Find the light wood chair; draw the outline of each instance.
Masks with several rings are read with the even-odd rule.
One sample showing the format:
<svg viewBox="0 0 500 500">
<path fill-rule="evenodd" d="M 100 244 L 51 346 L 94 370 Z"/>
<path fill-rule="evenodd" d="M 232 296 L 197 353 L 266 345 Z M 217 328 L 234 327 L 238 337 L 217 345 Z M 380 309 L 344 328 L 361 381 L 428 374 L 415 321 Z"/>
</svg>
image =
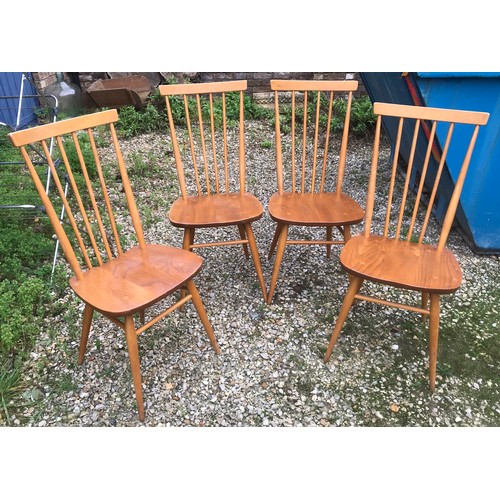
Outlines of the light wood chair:
<svg viewBox="0 0 500 500">
<path fill-rule="evenodd" d="M 276 254 L 267 301 L 269 305 L 273 298 L 283 256 L 286 245 L 296 244 L 305 245 L 317 244 L 326 245 L 326 256 L 331 257 L 331 245 L 344 244 L 350 239 L 350 226 L 360 222 L 364 216 L 364 211 L 357 202 L 342 191 L 343 187 L 348 141 L 352 96 L 358 85 L 358 81 L 313 81 L 271 80 L 271 88 L 275 94 L 275 116 L 276 166 L 278 190 L 269 200 L 268 210 L 271 217 L 277 224 L 269 253 L 269 260 L 276 249 Z M 288 239 L 289 226 L 326 227 L 326 240 L 296 240 Z M 336 93 L 347 94 L 345 117 L 342 134 L 332 134 L 331 124 L 335 114 L 333 104 Z M 286 125 L 291 135 L 291 151 L 285 152 L 282 143 L 283 128 L 280 119 L 280 114 L 286 102 L 285 97 L 291 98 L 291 123 Z M 341 240 L 333 240 L 333 227 L 340 231 Z M 308 105 L 314 100 L 314 111 L 308 112 Z M 335 135 L 340 135 L 338 148 L 334 143 Z M 322 117 L 322 107 L 326 107 L 326 121 Z M 295 119 L 299 112 L 303 114 L 303 119 Z M 334 150 L 339 151 L 337 160 L 334 156 Z M 296 163 L 301 163 L 298 170 Z"/>
<path fill-rule="evenodd" d="M 374 103 L 374 110 L 377 120 L 368 190 L 364 232 L 350 240 L 341 251 L 340 260 L 342 268 L 348 272 L 351 279 L 323 361 L 328 361 L 349 311 L 355 300 L 364 300 L 383 305 L 400 308 L 421 314 L 423 319 L 429 318 L 429 374 L 431 392 L 435 387 L 440 311 L 440 295 L 454 293 L 461 285 L 461 270 L 454 256 L 445 246 L 452 225 L 479 128 L 488 122 L 489 113 L 381 103 Z M 440 232 L 437 244 L 424 240 L 446 162 L 447 154 L 452 151 L 456 166 L 460 167 Z M 421 305 L 414 306 L 358 294 L 364 280 L 418 292 L 421 298 Z M 394 125 L 397 135 L 393 150 L 392 169 L 388 181 L 377 186 L 381 129 L 383 118 Z M 404 171 L 405 177 L 400 196 L 396 196 L 396 177 L 403 136 L 409 138 L 410 149 Z M 410 180 L 417 171 L 419 175 L 418 187 L 412 207 L 408 194 Z M 379 222 L 384 232 L 371 228 L 374 211 L 377 218 L 381 213 Z M 425 154 L 417 154 L 417 144 L 423 140 Z M 454 129 L 461 127 L 461 132 L 456 140 L 452 141 Z M 438 130 L 441 134 L 442 152 L 437 140 Z M 425 198 L 428 206 L 423 207 Z M 435 161 L 430 162 L 431 154 Z M 417 155 L 420 159 L 417 165 Z"/>
<path fill-rule="evenodd" d="M 169 213 L 169 219 L 174 226 L 184 229 L 183 248 L 187 250 L 213 246 L 241 244 L 246 258 L 249 258 L 248 245 L 256 270 L 258 279 L 265 302 L 267 293 L 257 246 L 251 223 L 263 217 L 262 203 L 252 194 L 246 191 L 246 173 L 244 123 L 244 91 L 247 87 L 247 81 L 230 81 L 213 83 L 159 85 L 160 94 L 165 96 L 172 144 L 180 187 L 181 197 L 174 202 Z M 196 229 L 214 228 L 233 225 L 238 228 L 240 239 L 194 244 Z M 237 93 L 231 95 L 231 104 L 239 109 L 239 128 L 237 136 L 232 142 L 233 130 L 229 130 L 227 115 L 228 93 Z M 181 139 L 175 127 L 174 112 L 177 120 L 181 120 L 187 127 L 187 138 Z M 215 113 L 217 97 L 220 104 L 219 113 Z M 234 95 L 240 101 L 235 104 Z M 191 167 L 185 169 L 185 163 Z"/>
<path fill-rule="evenodd" d="M 117 110 L 112 110 L 86 115 L 9 134 L 11 142 L 20 149 L 65 255 L 75 275 L 69 280 L 70 287 L 85 304 L 78 362 L 83 363 L 94 311 L 98 311 L 125 331 L 140 421 L 145 417 L 142 391 L 137 336 L 189 300 L 193 302 L 214 349 L 219 354 L 219 348 L 197 289 L 192 280 L 202 267 L 202 258 L 184 250 L 145 242 L 138 210 L 134 198 L 114 126 L 118 119 Z M 49 198 L 34 166 L 26 147 L 34 143 L 41 144 L 61 201 Z M 182 287 L 188 288 L 188 295 L 171 305 L 162 306 L 161 312 L 145 323 L 145 310 Z M 125 231 L 118 230 L 131 220 L 136 241 L 128 251 L 123 248 L 126 241 Z M 55 168 L 46 141 L 54 136 L 57 146 L 61 161 L 59 168 Z M 113 160 L 102 161 L 97 145 L 106 140 L 113 148 Z M 62 202 L 67 215 L 67 222 L 60 223 L 54 205 Z M 66 196 L 62 184 L 62 178 L 68 177 L 72 190 Z M 134 317 L 138 313 L 142 326 L 137 326 Z M 128 210 L 129 218 L 123 216 Z"/>
</svg>

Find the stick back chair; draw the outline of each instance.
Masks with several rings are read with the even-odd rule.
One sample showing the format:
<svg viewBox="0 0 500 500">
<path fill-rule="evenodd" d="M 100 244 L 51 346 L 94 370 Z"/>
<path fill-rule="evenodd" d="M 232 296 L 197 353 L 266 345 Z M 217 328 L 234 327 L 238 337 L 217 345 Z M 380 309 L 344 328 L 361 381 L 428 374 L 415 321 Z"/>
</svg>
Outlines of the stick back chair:
<svg viewBox="0 0 500 500">
<path fill-rule="evenodd" d="M 429 375 L 431 392 L 435 387 L 440 311 L 440 295 L 454 293 L 461 284 L 461 269 L 455 257 L 445 246 L 455 216 L 466 174 L 480 126 L 485 125 L 489 117 L 489 113 L 382 103 L 374 103 L 374 109 L 377 119 L 368 189 L 364 232 L 350 240 L 340 252 L 340 265 L 352 276 L 328 346 L 324 361 L 328 361 L 349 311 L 355 300 L 364 300 L 387 306 L 400 308 L 421 314 L 423 320 L 429 318 Z M 440 232 L 439 237 L 426 236 L 430 218 L 449 151 L 454 151 L 454 157 L 462 161 Z M 421 299 L 421 305 L 414 306 L 358 294 L 364 280 L 418 292 Z M 388 174 L 389 181 L 376 185 L 382 174 L 378 170 L 382 119 L 395 121 L 397 136 L 392 150 L 393 156 L 392 168 Z M 411 145 L 404 173 L 404 185 L 397 189 L 396 180 L 402 140 L 405 136 L 411 138 Z M 409 195 L 409 182 L 416 169 L 420 176 L 414 199 Z M 417 145 L 423 139 L 425 154 L 416 155 Z M 453 142 L 453 133 L 459 126 L 464 133 Z M 377 228 L 373 222 L 374 217 L 379 218 Z M 415 159 L 418 155 L 421 159 L 418 166 Z M 461 138 L 470 136 L 469 143 Z M 438 141 L 439 132 L 444 140 Z M 431 159 L 431 155 L 435 160 L 434 169 Z"/>
<path fill-rule="evenodd" d="M 169 219 L 174 226 L 184 229 L 183 249 L 190 250 L 212 246 L 242 244 L 245 258 L 249 259 L 249 247 L 265 302 L 267 293 L 257 246 L 251 224 L 263 216 L 262 203 L 252 194 L 246 191 L 246 173 L 244 123 L 244 91 L 247 87 L 247 81 L 238 81 L 190 84 L 160 85 L 160 93 L 165 97 L 173 149 L 181 194 L 180 198 L 174 202 L 169 213 Z M 194 244 L 195 232 L 198 228 L 210 228 L 236 225 L 241 239 Z M 227 111 L 228 105 L 237 106 L 239 116 L 237 136 L 229 126 Z M 188 137 L 183 139 L 174 126 L 179 122 L 186 125 Z"/>
<path fill-rule="evenodd" d="M 268 256 L 270 260 L 276 249 L 276 254 L 268 296 L 268 305 L 272 301 L 286 244 L 308 245 L 315 244 L 326 245 L 327 258 L 331 256 L 331 245 L 345 244 L 350 238 L 350 225 L 361 222 L 365 213 L 358 203 L 342 191 L 344 179 L 352 97 L 358 85 L 358 81 L 313 81 L 271 80 L 271 87 L 275 95 L 275 120 L 276 164 L 278 191 L 270 197 L 268 209 L 270 216 L 277 224 Z M 326 227 L 326 240 L 296 240 L 288 239 L 289 226 Z M 336 135 L 330 126 L 335 116 L 334 99 L 336 93 L 347 94 L 345 114 L 342 133 Z M 291 95 L 291 124 L 280 124 L 286 96 Z M 291 135 L 291 151 L 286 151 L 282 144 L 282 137 L 285 127 Z M 339 230 L 342 239 L 333 239 L 333 227 Z M 334 141 L 340 135 L 338 149 Z M 338 150 L 338 159 L 334 155 L 334 150 Z M 310 102 L 312 109 L 308 112 Z"/>
<path fill-rule="evenodd" d="M 9 134 L 11 142 L 20 149 L 74 276 L 69 281 L 70 287 L 85 304 L 78 362 L 83 363 L 94 311 L 98 311 L 125 331 L 140 421 L 145 418 L 141 381 L 137 336 L 186 302 L 192 300 L 216 353 L 220 351 L 197 289 L 192 280 L 202 267 L 202 258 L 184 250 L 145 242 L 139 214 L 134 198 L 114 126 L 118 119 L 117 110 L 110 110 L 78 117 Z M 56 213 L 54 197 L 49 198 L 33 164 L 27 146 L 34 143 L 39 144 L 45 153 L 60 199 L 66 210 L 68 221 L 62 224 Z M 186 287 L 189 292 L 186 296 L 145 322 L 145 310 L 182 287 Z M 125 231 L 118 230 L 130 220 L 136 242 L 127 251 L 124 247 L 126 243 Z M 112 160 L 103 161 L 98 145 L 103 146 L 107 140 L 108 151 L 112 151 Z M 46 141 L 52 137 L 56 139 L 57 151 L 50 156 Z M 62 183 L 63 176 L 69 180 L 72 190 L 66 196 Z M 54 168 L 54 155 L 60 155 L 61 160 L 59 169 Z M 134 318 L 137 313 L 140 320 L 138 327 Z"/>
</svg>

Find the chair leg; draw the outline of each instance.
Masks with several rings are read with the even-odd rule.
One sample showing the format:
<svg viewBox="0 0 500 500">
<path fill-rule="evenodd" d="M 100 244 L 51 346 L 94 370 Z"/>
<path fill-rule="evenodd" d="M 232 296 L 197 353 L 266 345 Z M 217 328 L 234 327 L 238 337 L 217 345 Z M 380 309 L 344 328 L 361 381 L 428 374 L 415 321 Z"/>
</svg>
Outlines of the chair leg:
<svg viewBox="0 0 500 500">
<path fill-rule="evenodd" d="M 326 241 L 332 241 L 332 226 L 327 226 L 326 229 Z M 331 256 L 331 245 L 326 245 L 326 254 L 327 258 L 330 258 Z"/>
<path fill-rule="evenodd" d="M 247 239 L 246 238 L 245 230 L 244 225 L 240 224 L 238 226 L 240 237 L 243 240 Z M 249 259 L 248 245 L 245 243 L 243 243 L 243 251 L 246 259 Z"/>
<path fill-rule="evenodd" d="M 281 263 L 285 249 L 288 232 L 288 225 L 282 224 L 278 239 L 278 243 L 272 276 L 269 290 L 267 296 L 267 304 L 270 304 L 272 300 L 279 272 Z"/>
<path fill-rule="evenodd" d="M 183 249 L 188 251 L 192 251 L 190 247 L 190 245 L 192 245 L 194 241 L 194 235 L 195 229 L 186 227 L 184 230 L 183 241 Z M 186 291 L 184 287 L 180 288 L 180 293 L 179 300 L 182 300 L 186 295 Z M 184 305 L 183 305 L 179 307 L 179 311 L 183 311 L 184 307 Z"/>
<path fill-rule="evenodd" d="M 254 234 L 250 223 L 246 223 L 244 227 L 246 232 L 252 256 L 263 295 L 264 301 L 265 303 L 267 300 L 267 289 L 262 270 L 260 259 L 256 242 Z"/>
<path fill-rule="evenodd" d="M 347 291 L 338 317 L 334 328 L 325 356 L 324 361 L 326 364 L 329 360 L 334 346 L 347 317 L 349 311 L 355 299 L 355 296 L 358 292 L 364 280 L 354 275 Z"/>
<path fill-rule="evenodd" d="M 183 242 L 183 249 L 189 251 L 191 251 L 190 247 L 193 243 L 194 239 L 195 228 L 191 228 L 187 227 L 184 229 Z"/>
<path fill-rule="evenodd" d="M 143 398 L 141 380 L 141 375 L 137 339 L 137 335 L 132 316 L 125 316 L 125 333 L 127 344 L 135 393 L 138 409 L 140 421 L 144 421 L 145 416 Z"/>
<path fill-rule="evenodd" d="M 422 292 L 422 294 L 421 305 L 422 309 L 427 309 L 429 298 L 429 293 L 427 292 Z M 425 322 L 428 316 L 424 314 L 422 314 L 421 317 L 422 322 Z"/>
<path fill-rule="evenodd" d="M 350 229 L 350 225 L 346 225 L 345 224 L 343 233 L 344 239 L 344 244 L 348 242 L 350 240 L 351 236 Z"/>
<path fill-rule="evenodd" d="M 346 243 L 350 240 L 351 236 L 350 229 L 350 225 L 345 225 L 342 231 L 342 232 L 344 239 L 344 244 Z M 348 275 L 349 283 L 352 283 L 353 279 L 353 275 L 349 274 Z"/>
<path fill-rule="evenodd" d="M 220 348 L 217 342 L 210 323 L 198 291 L 192 280 L 190 280 L 185 284 L 188 290 L 192 297 L 192 301 L 195 308 L 209 337 L 211 343 L 216 353 L 220 355 Z"/>
<path fill-rule="evenodd" d="M 435 386 L 436 372 L 439 330 L 440 310 L 440 296 L 437 294 L 430 294 L 430 313 L 429 336 L 429 366 L 430 386 L 430 390 L 434 392 Z"/>
<path fill-rule="evenodd" d="M 89 305 L 90 304 L 85 304 L 82 329 L 79 352 L 78 363 L 80 366 L 83 362 L 85 353 L 92 321 L 93 317 L 94 308 Z"/>
<path fill-rule="evenodd" d="M 282 228 L 282 224 L 281 223 L 277 223 L 277 224 L 273 238 L 268 256 L 268 260 L 271 260 L 273 254 L 275 249 L 278 242 L 279 236 L 281 232 Z"/>
</svg>

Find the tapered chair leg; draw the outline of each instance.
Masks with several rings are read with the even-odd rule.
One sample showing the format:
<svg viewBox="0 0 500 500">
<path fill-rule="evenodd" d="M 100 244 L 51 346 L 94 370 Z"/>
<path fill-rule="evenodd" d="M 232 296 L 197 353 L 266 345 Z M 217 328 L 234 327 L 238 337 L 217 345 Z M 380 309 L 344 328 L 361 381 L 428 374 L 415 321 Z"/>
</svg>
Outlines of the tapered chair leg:
<svg viewBox="0 0 500 500">
<path fill-rule="evenodd" d="M 247 239 L 246 238 L 245 230 L 244 225 L 240 224 L 238 226 L 240 237 L 243 240 Z M 249 259 L 248 245 L 245 243 L 242 244 L 243 248 L 243 251 L 246 259 Z"/>
<path fill-rule="evenodd" d="M 429 293 L 427 292 L 422 292 L 422 294 L 421 305 L 422 309 L 427 309 L 428 304 L 429 300 Z M 422 314 L 421 317 L 422 322 L 424 322 L 427 320 L 428 316 L 424 314 Z"/>
<path fill-rule="evenodd" d="M 268 260 L 271 260 L 273 254 L 275 249 L 278 242 L 279 236 L 281 232 L 282 228 L 282 224 L 281 223 L 277 223 L 277 224 L 273 238 L 268 256 Z"/>
<path fill-rule="evenodd" d="M 190 246 L 192 243 L 194 239 L 194 229 L 186 227 L 184 230 L 183 239 L 183 249 L 186 250 L 191 251 Z"/>
<path fill-rule="evenodd" d="M 430 390 L 434 392 L 435 386 L 437 358 L 438 344 L 439 329 L 440 311 L 440 296 L 436 294 L 430 294 L 430 311 L 429 334 L 429 366 Z"/>
<path fill-rule="evenodd" d="M 282 223 L 280 233 L 278 237 L 279 238 L 273 270 L 270 286 L 267 296 L 267 303 L 270 304 L 272 300 L 277 280 L 279 273 L 280 267 L 284 252 L 288 233 L 288 225 Z"/>
<path fill-rule="evenodd" d="M 329 361 L 332 351 L 347 317 L 348 313 L 363 282 L 363 278 L 352 276 L 352 280 L 347 291 L 338 317 L 329 343 L 324 360 L 325 363 Z"/>
<path fill-rule="evenodd" d="M 85 353 L 92 321 L 93 317 L 94 308 L 87 304 L 85 306 L 83 319 L 82 332 L 81 336 L 78 363 L 80 366 L 83 362 Z"/>
<path fill-rule="evenodd" d="M 326 241 L 332 241 L 332 234 L 333 230 L 332 226 L 327 226 L 326 229 Z M 326 254 L 327 258 L 330 258 L 331 256 L 331 245 L 326 245 Z"/>
<path fill-rule="evenodd" d="M 351 238 L 350 227 L 351 226 L 347 225 L 340 229 L 343 235 L 344 240 L 344 244 L 346 244 L 350 239 Z M 348 274 L 349 283 L 352 283 L 353 277 L 351 274 Z"/>
<path fill-rule="evenodd" d="M 350 225 L 345 225 L 343 229 L 344 243 L 347 243 L 351 238 Z"/>
<path fill-rule="evenodd" d="M 188 251 L 192 251 L 190 247 L 193 244 L 194 240 L 194 235 L 195 229 L 186 227 L 184 230 L 183 241 L 183 249 Z M 180 293 L 179 300 L 182 300 L 186 295 L 186 291 L 184 287 L 180 288 Z M 184 305 L 179 306 L 179 311 L 183 311 L 184 307 Z"/>
<path fill-rule="evenodd" d="M 188 290 L 192 297 L 191 299 L 196 310 L 209 337 L 211 343 L 216 353 L 220 355 L 220 348 L 215 337 L 205 309 L 198 291 L 192 280 L 185 283 Z"/>
<path fill-rule="evenodd" d="M 254 234 L 250 223 L 246 223 L 245 228 L 252 256 L 263 295 L 264 301 L 265 303 L 267 300 L 267 289 L 266 284 L 264 279 L 261 265 L 260 258 Z"/>
<path fill-rule="evenodd" d="M 137 335 L 132 316 L 125 316 L 125 333 L 128 349 L 129 356 L 134 387 L 140 421 L 144 421 L 145 416 L 143 399 L 140 367 L 137 338 Z"/>
</svg>

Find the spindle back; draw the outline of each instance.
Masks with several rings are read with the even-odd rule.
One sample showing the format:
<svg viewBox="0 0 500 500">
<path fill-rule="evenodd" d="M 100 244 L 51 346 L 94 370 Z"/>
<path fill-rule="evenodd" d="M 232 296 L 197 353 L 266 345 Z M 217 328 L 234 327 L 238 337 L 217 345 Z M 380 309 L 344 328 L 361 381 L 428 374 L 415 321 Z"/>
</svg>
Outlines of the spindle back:
<svg viewBox="0 0 500 500">
<path fill-rule="evenodd" d="M 236 81 L 190 84 L 159 85 L 160 94 L 165 96 L 171 137 L 182 198 L 186 199 L 190 195 L 206 196 L 239 191 L 242 195 L 245 191 L 245 168 L 244 109 L 244 91 L 247 87 L 247 80 Z M 228 117 L 229 106 L 236 108 L 238 116 L 238 131 L 236 135 Z M 187 137 L 177 131 L 176 124 L 186 125 Z"/>
<path fill-rule="evenodd" d="M 275 95 L 276 162 L 278 183 L 278 193 L 291 192 L 311 193 L 328 191 L 341 193 L 344 176 L 353 92 L 357 90 L 358 82 L 353 80 L 340 81 L 282 80 L 271 80 L 271 87 Z M 286 133 L 291 135 L 291 151 L 285 150 L 282 145 L 282 136 Z M 335 158 L 334 145 L 334 137 L 339 139 L 338 159 Z M 334 106 L 336 94 L 346 98 L 337 102 L 346 106 Z M 338 123 L 341 132 L 333 131 L 332 122 Z M 334 177 L 331 183 L 326 182 L 329 175 Z"/>
<path fill-rule="evenodd" d="M 392 152 L 392 166 L 387 192 L 387 204 L 385 212 L 384 237 L 390 237 L 423 243 L 438 189 L 442 180 L 447 158 L 452 149 L 454 159 L 460 158 L 458 173 L 445 215 L 438 244 L 439 249 L 444 248 L 456 212 L 465 178 L 480 127 L 488 122 L 489 113 L 384 103 L 374 103 L 374 112 L 377 116 L 377 120 L 368 190 L 365 223 L 365 238 L 370 235 L 376 195 L 383 189 L 384 185 L 377 186 L 377 178 L 382 124 L 382 120 L 387 120 L 386 125 L 396 126 L 397 132 Z M 399 201 L 395 196 L 395 185 L 398 166 L 403 163 L 404 183 Z M 403 137 L 411 138 L 407 161 L 402 162 Z M 414 198 L 409 196 L 410 180 L 416 176 L 418 187 Z M 425 154 L 417 154 L 420 141 L 425 141 Z M 459 126 L 462 130 L 460 134 L 453 134 Z M 426 206 L 419 210 L 425 199 Z M 463 136 L 470 138 L 464 142 Z M 438 141 L 438 136 L 442 138 L 442 142 Z"/>
<path fill-rule="evenodd" d="M 81 280 L 83 269 L 99 266 L 123 253 L 122 244 L 124 236 L 120 231 L 124 214 L 130 215 L 137 242 L 141 248 L 146 248 L 141 224 L 114 125 L 118 120 L 117 110 L 108 110 L 65 120 L 20 131 L 9 134 L 11 142 L 19 148 L 65 255 L 76 277 Z M 26 146 L 37 142 L 45 155 L 58 196 L 48 196 Z M 61 201 L 65 211 L 64 222 L 59 220 L 55 206 Z M 52 137 L 56 142 L 51 156 L 47 143 Z M 56 169 L 56 157 L 61 158 Z M 121 202 L 123 190 L 125 194 L 125 201 Z M 117 213 L 117 207 L 123 208 Z"/>
</svg>

